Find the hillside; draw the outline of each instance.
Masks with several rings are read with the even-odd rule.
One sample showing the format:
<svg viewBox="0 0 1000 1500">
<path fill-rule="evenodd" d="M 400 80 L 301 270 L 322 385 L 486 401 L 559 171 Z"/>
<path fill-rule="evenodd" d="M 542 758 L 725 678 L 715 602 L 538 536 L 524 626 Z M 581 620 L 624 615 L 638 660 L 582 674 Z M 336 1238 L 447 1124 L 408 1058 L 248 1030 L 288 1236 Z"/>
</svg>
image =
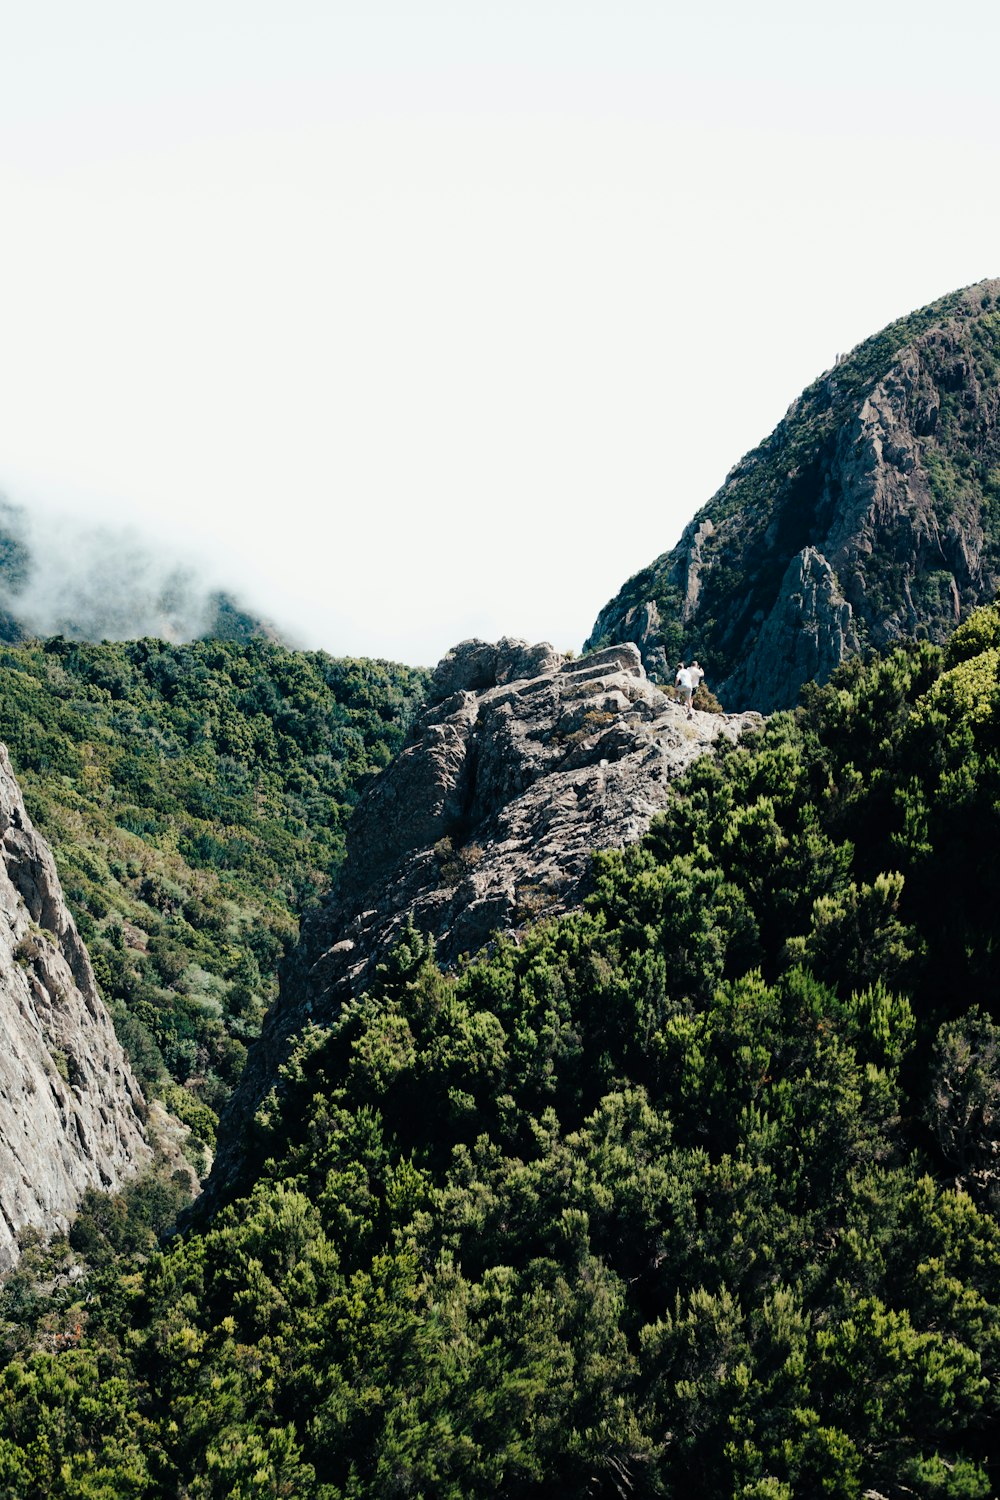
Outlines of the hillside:
<svg viewBox="0 0 1000 1500">
<path fill-rule="evenodd" d="M 1000 610 L 976 613 L 943 649 L 924 641 L 863 665 L 857 659 L 753 737 L 694 763 L 642 843 L 598 855 L 586 909 L 542 924 L 446 974 L 413 930 L 329 1026 L 307 1028 L 259 1122 L 265 1159 L 255 1188 L 206 1227 L 146 1257 L 147 1202 L 90 1210 L 73 1233 L 93 1268 L 84 1282 L 9 1282 L 1 1311 L 0 1482 L 8 1496 L 236 1496 L 661 1496 L 707 1500 L 792 1500 L 796 1496 L 991 1497 L 999 1479 L 1000 1255 L 995 968 L 1000 789 Z"/>
<path fill-rule="evenodd" d="M 185 1122 L 145 1175 L 85 1194 L 67 1240 L 21 1238 L 22 1260 L 0 1285 L 0 1494 L 16 1500 L 272 1496 L 332 1500 L 406 1496 L 703 1500 L 992 1500 L 1000 1491 L 1000 1015 L 994 967 L 1000 940 L 1000 606 L 975 607 L 1000 579 L 998 384 L 1000 281 L 947 297 L 867 341 L 811 387 L 667 553 L 608 605 L 579 661 L 521 641 L 465 642 L 428 675 L 250 640 L 97 644 L 63 638 L 0 647 L 0 725 L 33 815 L 49 837 L 96 976 L 141 1081 Z M 726 708 L 798 706 L 770 717 L 683 711 L 654 679 L 678 653 L 700 655 Z M 193 1211 L 180 1147 L 201 1176 L 217 1151 L 209 1188 Z M 59 1045 L 40 1066 L 58 1090 Z"/>
<path fill-rule="evenodd" d="M 994 599 L 1000 576 L 1000 281 L 986 281 L 943 298 L 891 325 L 853 350 L 805 391 L 766 440 L 736 465 L 719 491 L 688 525 L 678 545 L 627 582 L 596 620 L 588 647 L 631 639 L 641 646 L 648 668 L 664 672 L 681 656 L 698 656 L 725 707 L 765 710 L 793 705 L 803 681 L 824 680 L 844 657 L 913 637 L 942 643 L 975 606 Z"/>
<path fill-rule="evenodd" d="M 295 939 L 300 911 L 326 891 L 344 856 L 344 828 L 362 785 L 401 746 L 411 715 L 426 689 L 426 674 L 390 664 L 294 652 L 269 641 L 210 641 L 178 646 L 159 640 L 93 644 L 57 639 L 0 648 L 0 728 L 31 815 L 53 847 L 64 888 L 119 1035 L 148 1094 L 162 1094 L 211 1147 L 215 1120 L 239 1075 L 247 1050 L 277 989 L 277 963 Z M 203 1145 L 190 1147 L 196 1166 L 205 1167 Z"/>
</svg>

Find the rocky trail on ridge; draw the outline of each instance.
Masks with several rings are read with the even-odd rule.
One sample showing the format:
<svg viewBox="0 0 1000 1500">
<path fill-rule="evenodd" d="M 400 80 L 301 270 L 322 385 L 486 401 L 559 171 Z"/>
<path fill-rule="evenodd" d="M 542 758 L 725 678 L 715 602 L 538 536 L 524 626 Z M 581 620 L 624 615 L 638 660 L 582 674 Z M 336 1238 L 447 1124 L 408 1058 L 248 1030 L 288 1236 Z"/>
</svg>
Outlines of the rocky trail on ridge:
<svg viewBox="0 0 1000 1500">
<path fill-rule="evenodd" d="M 763 722 L 758 714 L 687 713 L 648 678 L 637 647 L 629 642 L 573 660 L 548 647 L 505 638 L 496 644 L 470 640 L 454 648 L 436 668 L 429 705 L 413 727 L 408 746 L 369 787 L 350 820 L 347 863 L 335 896 L 305 923 L 300 944 L 283 977 L 281 997 L 269 1015 L 220 1130 L 219 1153 L 207 1200 L 228 1196 L 239 1171 L 244 1131 L 261 1099 L 273 1085 L 291 1038 L 310 1022 L 328 1022 L 346 998 L 362 993 L 376 966 L 410 924 L 435 938 L 439 957 L 447 963 L 477 951 L 497 933 L 515 937 L 526 924 L 579 906 L 587 893 L 593 851 L 637 842 L 669 800 L 671 782 L 720 739 L 733 739 Z"/>
</svg>

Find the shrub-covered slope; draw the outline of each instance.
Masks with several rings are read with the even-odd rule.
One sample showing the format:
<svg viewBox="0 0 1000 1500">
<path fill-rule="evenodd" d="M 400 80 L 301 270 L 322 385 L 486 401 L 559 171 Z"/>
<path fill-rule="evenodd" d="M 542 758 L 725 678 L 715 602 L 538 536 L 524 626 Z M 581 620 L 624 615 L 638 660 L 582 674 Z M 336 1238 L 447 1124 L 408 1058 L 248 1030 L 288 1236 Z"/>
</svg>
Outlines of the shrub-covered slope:
<svg viewBox="0 0 1000 1500">
<path fill-rule="evenodd" d="M 631 579 L 599 615 L 590 643 L 633 639 L 642 646 L 649 666 L 672 664 L 678 655 L 697 655 L 726 707 L 768 709 L 793 705 L 802 682 L 826 679 L 841 659 L 871 645 L 881 650 L 910 635 L 942 643 L 972 608 L 995 598 L 1000 572 L 1000 281 L 987 281 L 941 299 L 882 330 L 814 382 L 793 405 L 768 439 L 737 463 L 722 487 L 687 527 L 678 545 Z"/>
<path fill-rule="evenodd" d="M 696 764 L 644 845 L 601 855 L 589 905 L 448 976 L 414 933 L 328 1030 L 307 1032 L 257 1127 L 265 1167 L 251 1196 L 141 1264 L 114 1259 L 157 1214 L 145 1199 L 88 1219 L 80 1238 L 98 1269 L 40 1302 L 23 1280 L 0 1310 L 8 1325 L 33 1328 L 34 1351 L 7 1332 L 8 1361 L 0 1377 L 0 1487 L 11 1496 L 645 1496 L 788 1500 L 797 1496 L 986 1497 L 997 1493 L 1000 1372 L 1000 1031 L 996 977 L 1000 827 L 1000 612 L 984 610 L 959 630 L 945 652 L 926 642 L 844 670 L 752 740 Z"/>
<path fill-rule="evenodd" d="M 345 823 L 362 782 L 397 750 L 427 680 L 422 672 L 384 663 L 333 659 L 322 653 L 296 653 L 269 642 L 204 641 L 176 647 L 159 640 L 95 644 L 58 640 L 0 647 L 0 737 L 6 741 L 32 816 L 53 846 L 62 882 L 120 1033 L 147 1088 L 159 1092 L 168 1078 L 187 1086 L 191 1100 L 168 1088 L 168 1099 L 210 1139 L 213 1119 L 240 1071 L 246 1047 L 274 993 L 277 961 L 295 936 L 301 906 L 326 889 L 343 856 Z"/>
</svg>

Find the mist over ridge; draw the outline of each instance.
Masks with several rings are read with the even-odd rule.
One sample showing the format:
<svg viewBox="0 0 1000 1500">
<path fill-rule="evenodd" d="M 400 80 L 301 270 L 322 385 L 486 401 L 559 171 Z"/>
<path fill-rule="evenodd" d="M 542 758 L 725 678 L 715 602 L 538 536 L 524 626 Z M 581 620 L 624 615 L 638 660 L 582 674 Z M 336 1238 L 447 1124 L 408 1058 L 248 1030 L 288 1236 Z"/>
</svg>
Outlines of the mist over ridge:
<svg viewBox="0 0 1000 1500">
<path fill-rule="evenodd" d="M 9 641 L 59 635 L 81 640 L 122 640 L 153 636 L 178 644 L 208 636 L 230 639 L 265 638 L 289 643 L 287 633 L 244 607 L 236 592 L 182 546 L 165 546 L 131 526 L 58 514 L 17 504 L 0 494 L 0 637 Z"/>
</svg>

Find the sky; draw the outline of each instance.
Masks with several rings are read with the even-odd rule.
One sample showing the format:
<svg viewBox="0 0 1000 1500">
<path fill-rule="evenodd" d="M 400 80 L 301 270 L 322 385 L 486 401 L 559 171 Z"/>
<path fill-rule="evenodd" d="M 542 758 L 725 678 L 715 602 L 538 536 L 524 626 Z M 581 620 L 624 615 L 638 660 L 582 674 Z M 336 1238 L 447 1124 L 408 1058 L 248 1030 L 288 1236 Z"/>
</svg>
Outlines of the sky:
<svg viewBox="0 0 1000 1500">
<path fill-rule="evenodd" d="M 508 634 L 579 648 L 600 608 L 630 575 L 669 547 L 745 451 L 764 438 L 805 384 L 883 324 L 957 287 L 1000 273 L 1000 108 L 994 79 L 1000 15 L 992 4 L 839 0 L 837 6 L 649 0 L 129 0 L 0 0 L 0 490 L 61 532 L 61 516 L 139 529 L 167 554 L 191 557 L 309 647 L 431 664 L 459 638 Z"/>
</svg>

